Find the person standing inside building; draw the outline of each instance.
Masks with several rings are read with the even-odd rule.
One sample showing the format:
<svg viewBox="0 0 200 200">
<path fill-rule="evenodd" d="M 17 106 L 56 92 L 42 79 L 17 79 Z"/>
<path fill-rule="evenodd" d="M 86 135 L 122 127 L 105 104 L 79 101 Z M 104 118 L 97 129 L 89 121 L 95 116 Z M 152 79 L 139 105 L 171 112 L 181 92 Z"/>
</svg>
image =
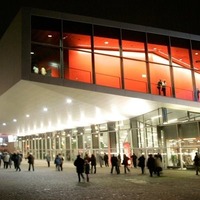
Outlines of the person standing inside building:
<svg viewBox="0 0 200 200">
<path fill-rule="evenodd" d="M 143 154 L 138 158 L 138 165 L 141 169 L 142 174 L 144 174 L 145 162 L 145 158 Z"/>
<path fill-rule="evenodd" d="M 84 172 L 84 165 L 85 163 L 84 159 L 81 158 L 80 155 L 77 155 L 77 157 L 75 161 L 74 162 L 74 166 L 76 166 L 76 171 L 78 175 L 78 181 L 81 182 L 81 176 L 84 181 L 85 179 L 85 178 L 83 174 Z"/>
<path fill-rule="evenodd" d="M 197 152 L 196 151 L 194 159 L 194 163 L 196 174 L 197 176 L 199 172 L 200 162 L 200 158 Z"/>
<path fill-rule="evenodd" d="M 164 96 L 166 96 L 166 83 L 165 79 L 162 83 L 162 91 Z"/>
<path fill-rule="evenodd" d="M 160 79 L 157 84 L 158 94 L 161 95 L 162 83 L 162 81 Z"/>
</svg>

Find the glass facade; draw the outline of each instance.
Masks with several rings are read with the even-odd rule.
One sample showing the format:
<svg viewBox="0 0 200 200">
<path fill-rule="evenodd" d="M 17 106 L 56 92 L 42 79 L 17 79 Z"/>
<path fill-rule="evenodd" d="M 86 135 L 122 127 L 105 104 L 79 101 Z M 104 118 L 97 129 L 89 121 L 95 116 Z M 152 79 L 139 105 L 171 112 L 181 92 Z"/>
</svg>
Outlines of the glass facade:
<svg viewBox="0 0 200 200">
<path fill-rule="evenodd" d="M 48 76 L 54 78 L 99 85 L 124 90 L 159 95 L 191 101 L 199 101 L 200 75 L 200 42 L 150 33 L 86 23 L 41 17 L 36 16 L 32 16 L 31 21 L 31 72 L 40 76 Z M 183 167 L 190 166 L 195 151 L 199 150 L 198 146 L 199 142 L 199 122 L 192 123 L 188 132 L 184 132 L 184 124 L 163 125 L 169 121 L 169 110 L 162 108 L 135 118 L 118 122 L 112 122 L 67 130 L 61 130 L 53 132 L 21 137 L 18 138 L 19 149 L 25 154 L 29 151 L 33 152 L 37 159 L 44 159 L 47 152 L 53 159 L 58 152 L 63 154 L 66 160 L 73 161 L 77 154 L 94 153 L 97 157 L 107 153 L 109 157 L 113 154 L 121 154 L 126 153 L 129 157 L 134 151 L 138 156 L 144 152 L 146 156 L 150 153 L 161 153 L 164 161 L 164 167 Z M 158 80 L 165 82 L 162 91 L 158 91 Z M 194 116 L 190 112 L 192 120 L 198 120 L 198 114 Z M 183 113 L 183 116 L 188 116 L 188 113 Z"/>
<path fill-rule="evenodd" d="M 75 81 L 138 92 L 148 93 L 156 95 L 159 95 L 157 84 L 159 80 L 165 81 L 165 92 L 163 91 L 159 94 L 170 97 L 194 101 L 199 101 L 197 93 L 200 84 L 199 69 L 199 42 L 149 33 L 140 32 L 90 24 L 71 21 L 32 16 L 31 27 L 31 36 L 32 72 L 43 75 Z"/>
<path fill-rule="evenodd" d="M 123 156 L 124 153 L 130 157 L 133 152 L 138 156 L 145 154 L 146 158 L 148 154 L 155 154 L 159 153 L 162 155 L 164 168 L 185 168 L 189 169 L 192 168 L 193 160 L 196 151 L 200 151 L 199 147 L 200 139 L 200 113 L 189 113 L 186 111 L 181 111 L 180 116 L 185 116 L 175 120 L 173 117 L 178 110 L 174 110 L 161 108 L 138 117 L 123 121 L 111 122 L 84 127 L 79 127 L 75 129 L 70 129 L 46 133 L 41 134 L 18 137 L 17 145 L 19 150 L 25 155 L 29 152 L 32 152 L 37 159 L 45 159 L 46 154 L 49 154 L 53 160 L 58 153 L 62 153 L 66 161 L 73 161 L 76 157 L 77 154 L 84 155 L 86 153 L 90 155 L 95 154 L 97 158 L 104 155 L 104 153 L 108 154 L 109 158 L 114 154 Z M 168 123 L 165 122 L 167 118 Z"/>
</svg>

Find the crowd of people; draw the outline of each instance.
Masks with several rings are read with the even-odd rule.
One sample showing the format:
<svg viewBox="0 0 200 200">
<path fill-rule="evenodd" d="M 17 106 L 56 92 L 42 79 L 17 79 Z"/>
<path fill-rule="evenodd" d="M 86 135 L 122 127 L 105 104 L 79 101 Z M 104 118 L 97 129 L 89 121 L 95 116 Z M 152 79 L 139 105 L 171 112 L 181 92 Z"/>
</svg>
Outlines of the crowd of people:
<svg viewBox="0 0 200 200">
<path fill-rule="evenodd" d="M 147 167 L 149 171 L 149 173 L 152 178 L 153 174 L 160 176 L 161 171 L 163 170 L 162 161 L 162 157 L 159 153 L 154 155 L 150 154 L 149 155 L 147 160 L 143 154 L 138 158 L 134 152 L 130 157 L 130 158 L 125 154 L 124 153 L 122 160 L 120 154 L 116 155 L 113 154 L 110 159 L 111 169 L 110 173 L 113 174 L 113 173 L 120 174 L 120 170 L 123 165 L 123 172 L 124 174 L 132 172 L 130 168 L 135 168 L 139 167 L 141 170 L 141 174 L 145 174 L 145 167 Z M 76 155 L 78 156 L 74 162 L 75 167 L 76 165 L 76 171 L 78 175 L 78 181 L 81 182 L 81 178 L 83 182 L 85 179 L 84 173 L 85 173 L 87 182 L 89 182 L 89 174 L 96 174 L 97 170 L 96 166 L 97 164 L 96 158 L 94 154 L 91 155 L 91 157 L 87 154 L 86 153 L 83 159 L 80 155 Z M 109 159 L 107 154 L 104 154 L 104 163 L 105 167 L 109 167 Z M 100 167 L 102 167 L 102 164 L 100 164 Z"/>
<path fill-rule="evenodd" d="M 153 154 L 149 154 L 147 160 L 144 155 L 145 154 L 141 154 L 138 158 L 134 152 L 129 158 L 125 153 L 122 159 L 120 154 L 117 155 L 113 154 L 110 158 L 110 163 L 108 154 L 104 153 L 104 155 L 97 155 L 97 159 L 93 153 L 90 157 L 86 152 L 82 159 L 81 155 L 77 155 L 77 156 L 73 163 L 76 168 L 76 170 L 78 177 L 78 182 L 85 181 L 89 182 L 89 174 L 97 174 L 97 163 L 99 162 L 101 168 L 104 164 L 106 168 L 109 167 L 109 162 L 111 166 L 110 171 L 111 174 L 115 173 L 118 174 L 122 173 L 126 174 L 131 172 L 131 168 L 141 168 L 141 174 L 145 174 L 145 168 L 147 168 L 149 172 L 150 178 L 154 175 L 159 177 L 163 169 L 162 158 L 161 153 Z M 0 168 L 2 165 L 4 169 L 12 168 L 13 163 L 15 171 L 21 171 L 21 167 L 20 167 L 23 157 L 21 153 L 16 151 L 12 154 L 5 152 L 0 153 Z M 63 171 L 63 165 L 64 159 L 61 153 L 56 156 L 54 160 L 55 168 L 58 171 Z M 34 157 L 32 153 L 28 153 L 24 158 L 28 161 L 28 171 L 34 171 Z M 200 174 L 199 173 L 200 167 L 200 157 L 198 153 L 196 153 L 193 161 L 194 163 L 196 175 Z M 51 158 L 49 154 L 46 155 L 47 166 L 50 167 Z"/>
<path fill-rule="evenodd" d="M 20 166 L 23 158 L 23 154 L 17 151 L 13 153 L 10 153 L 6 151 L 2 152 L 0 152 L 0 166 L 1 168 L 3 162 L 3 168 L 5 169 L 12 168 L 12 164 L 13 165 L 15 170 L 20 172 L 21 171 L 21 167 Z M 34 172 L 34 155 L 33 157 L 32 153 L 28 153 L 25 157 L 28 161 L 28 171 L 32 170 L 31 169 L 31 167 Z"/>
</svg>

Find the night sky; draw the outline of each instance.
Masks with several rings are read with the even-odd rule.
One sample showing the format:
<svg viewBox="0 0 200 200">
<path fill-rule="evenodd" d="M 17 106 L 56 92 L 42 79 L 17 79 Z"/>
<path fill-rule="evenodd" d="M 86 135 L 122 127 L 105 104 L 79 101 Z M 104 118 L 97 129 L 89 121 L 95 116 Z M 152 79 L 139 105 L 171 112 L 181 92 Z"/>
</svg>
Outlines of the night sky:
<svg viewBox="0 0 200 200">
<path fill-rule="evenodd" d="M 39 8 L 59 11 L 64 12 L 108 19 L 131 23 L 160 28 L 178 31 L 200 35 L 200 15 L 198 1 L 191 1 L 176 0 L 172 1 L 166 0 L 33 0 L 35 1 L 27 0 L 7 0 L 0 3 L 0 37 L 2 35 L 11 21 L 18 11 L 21 6 L 34 7 Z"/>
</svg>

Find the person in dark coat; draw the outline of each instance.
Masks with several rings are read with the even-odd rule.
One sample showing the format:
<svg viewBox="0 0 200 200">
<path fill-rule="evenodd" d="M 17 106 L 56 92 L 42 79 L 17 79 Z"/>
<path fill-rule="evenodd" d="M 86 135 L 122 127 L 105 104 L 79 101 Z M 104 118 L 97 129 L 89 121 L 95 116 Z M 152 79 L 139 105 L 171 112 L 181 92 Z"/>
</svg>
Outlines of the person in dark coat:
<svg viewBox="0 0 200 200">
<path fill-rule="evenodd" d="M 62 161 L 60 156 L 58 155 L 60 154 L 56 155 L 56 157 L 54 161 L 55 167 L 56 165 L 56 170 L 59 171 L 61 171 L 61 165 Z"/>
<path fill-rule="evenodd" d="M 196 151 L 194 159 L 194 163 L 196 174 L 197 176 L 199 172 L 200 162 L 200 158 L 197 152 Z"/>
<path fill-rule="evenodd" d="M 130 171 L 130 169 L 128 167 L 128 162 L 129 158 L 124 154 L 123 158 L 123 162 L 122 163 L 124 166 L 124 172 L 126 175 L 127 171 L 127 169 L 129 173 Z"/>
<path fill-rule="evenodd" d="M 32 170 L 31 169 L 31 166 L 33 171 L 34 171 L 34 155 L 33 157 L 32 153 L 28 153 L 27 157 L 25 158 L 28 159 L 29 166 L 28 171 Z"/>
<path fill-rule="evenodd" d="M 119 168 L 118 163 L 118 159 L 119 158 L 115 157 L 114 153 L 113 156 L 111 158 L 111 166 L 112 164 L 111 171 L 111 175 L 113 172 L 114 167 L 115 169 L 118 175 L 119 173 Z"/>
<path fill-rule="evenodd" d="M 138 160 L 138 162 L 139 160 L 138 165 L 141 169 L 142 174 L 144 174 L 145 163 L 145 159 L 144 155 L 141 155 Z"/>
<path fill-rule="evenodd" d="M 88 160 L 85 160 L 85 171 L 87 182 L 89 182 L 89 178 L 90 166 Z"/>
<path fill-rule="evenodd" d="M 147 166 L 149 170 L 150 176 L 151 178 L 153 175 L 154 170 L 155 172 L 155 160 L 152 155 L 153 154 L 149 154 L 149 156 L 147 162 Z"/>
<path fill-rule="evenodd" d="M 18 153 L 17 152 L 16 156 L 15 160 L 16 159 L 15 167 L 16 171 L 21 171 L 20 165 L 21 165 L 22 158 L 20 154 Z"/>
<path fill-rule="evenodd" d="M 104 154 L 104 158 L 105 166 L 108 167 L 109 167 L 109 162 L 108 161 L 109 159 L 107 154 L 105 152 Z"/>
<path fill-rule="evenodd" d="M 74 162 L 74 166 L 76 166 L 76 171 L 78 175 L 78 180 L 80 183 L 81 180 L 81 176 L 84 181 L 85 179 L 85 178 L 83 174 L 84 172 L 84 166 L 85 162 L 84 159 L 81 158 L 80 155 L 77 155 L 77 157 L 75 161 Z"/>
<path fill-rule="evenodd" d="M 135 168 L 137 168 L 137 157 L 134 152 L 133 155 L 131 157 L 134 169 Z"/>
<path fill-rule="evenodd" d="M 93 168 L 94 170 L 94 174 L 96 174 L 96 158 L 94 154 L 92 154 L 90 159 L 91 163 L 91 173 L 93 173 Z M 89 162 L 88 163 L 89 165 Z"/>
</svg>

